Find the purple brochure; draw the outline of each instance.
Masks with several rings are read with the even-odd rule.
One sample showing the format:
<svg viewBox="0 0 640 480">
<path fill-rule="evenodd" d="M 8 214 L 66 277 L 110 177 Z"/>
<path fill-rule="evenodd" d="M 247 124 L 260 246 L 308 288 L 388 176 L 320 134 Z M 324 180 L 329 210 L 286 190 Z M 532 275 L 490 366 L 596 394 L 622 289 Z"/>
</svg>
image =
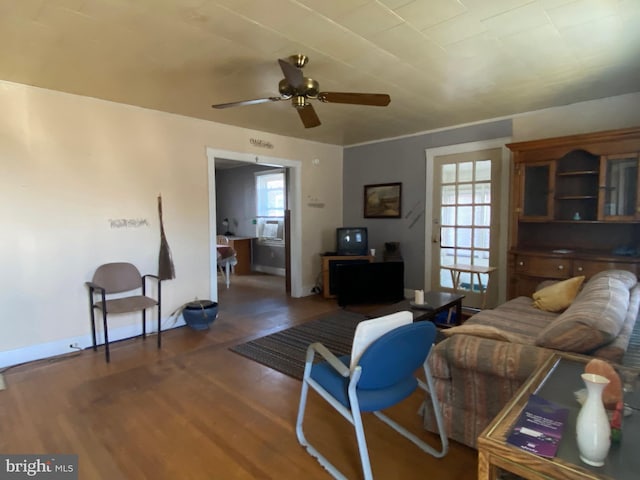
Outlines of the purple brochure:
<svg viewBox="0 0 640 480">
<path fill-rule="evenodd" d="M 522 449 L 544 457 L 553 458 L 557 451 L 568 415 L 569 409 L 535 395 L 531 395 L 526 405 L 508 437 L 506 442 Z"/>
</svg>

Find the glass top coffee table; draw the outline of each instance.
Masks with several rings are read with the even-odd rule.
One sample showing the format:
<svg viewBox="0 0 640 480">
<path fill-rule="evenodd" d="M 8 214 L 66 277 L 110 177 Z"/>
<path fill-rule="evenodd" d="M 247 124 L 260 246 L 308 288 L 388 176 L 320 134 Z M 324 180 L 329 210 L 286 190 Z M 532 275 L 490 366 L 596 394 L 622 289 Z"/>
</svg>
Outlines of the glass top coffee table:
<svg viewBox="0 0 640 480">
<path fill-rule="evenodd" d="M 411 300 L 406 299 L 388 306 L 382 307 L 367 315 L 370 319 L 398 312 L 407 310 L 412 312 L 414 321 L 431 320 L 435 318 L 438 313 L 454 308 L 456 313 L 455 322 L 436 322 L 436 326 L 445 328 L 459 325 L 462 317 L 462 301 L 465 296 L 460 294 L 444 292 L 430 291 L 424 293 L 424 306 L 416 307 Z"/>
<path fill-rule="evenodd" d="M 478 439 L 478 480 L 492 480 L 498 478 L 498 470 L 503 469 L 530 480 L 560 479 L 565 480 L 603 479 L 628 480 L 640 478 L 640 456 L 637 451 L 640 440 L 640 409 L 640 393 L 637 389 L 625 394 L 625 403 L 633 408 L 631 415 L 623 418 L 622 425 L 622 441 L 612 445 L 603 467 L 592 467 L 580 461 L 575 435 L 577 417 L 580 407 L 573 393 L 585 387 L 580 376 L 591 357 L 563 354 L 554 354 L 538 368 L 518 391 L 514 397 L 483 432 Z M 569 414 L 555 458 L 545 458 L 508 444 L 506 440 L 515 422 L 524 408 L 530 396 L 534 393 L 541 397 L 569 408 Z"/>
</svg>

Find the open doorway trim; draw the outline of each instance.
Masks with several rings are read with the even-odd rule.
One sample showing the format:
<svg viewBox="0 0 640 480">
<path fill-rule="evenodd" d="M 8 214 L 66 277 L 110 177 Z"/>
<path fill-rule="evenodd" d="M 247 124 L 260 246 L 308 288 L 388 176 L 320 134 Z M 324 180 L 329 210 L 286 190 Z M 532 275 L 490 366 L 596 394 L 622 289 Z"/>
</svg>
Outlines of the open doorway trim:
<svg viewBox="0 0 640 480">
<path fill-rule="evenodd" d="M 508 211 L 509 204 L 510 152 L 505 145 L 511 141 L 511 137 L 498 138 L 426 149 L 426 174 L 425 205 L 431 205 L 433 196 L 434 182 L 434 160 L 437 156 L 501 148 L 500 198 L 502 198 L 499 215 L 501 225 L 506 226 L 499 231 L 498 251 L 499 251 L 497 278 L 492 281 L 494 286 L 497 285 L 498 291 L 498 302 L 506 301 L 506 284 L 502 280 L 506 274 L 507 261 L 508 227 L 509 222 Z M 426 290 L 431 290 L 432 248 L 433 226 L 433 212 L 428 207 L 425 211 L 425 262 L 424 277 Z"/>
<path fill-rule="evenodd" d="M 300 161 L 218 149 L 207 147 L 206 151 L 208 162 L 209 196 L 210 267 L 210 277 L 211 298 L 216 302 L 218 298 L 217 287 L 217 260 L 214 254 L 216 242 L 216 227 L 217 223 L 216 214 L 215 163 L 215 158 L 220 158 L 254 164 L 285 167 L 290 169 L 290 195 L 291 227 L 290 237 L 291 261 L 291 296 L 297 298 L 303 296 L 301 268 L 301 240 L 302 236 L 301 215 L 301 175 L 302 165 Z"/>
</svg>

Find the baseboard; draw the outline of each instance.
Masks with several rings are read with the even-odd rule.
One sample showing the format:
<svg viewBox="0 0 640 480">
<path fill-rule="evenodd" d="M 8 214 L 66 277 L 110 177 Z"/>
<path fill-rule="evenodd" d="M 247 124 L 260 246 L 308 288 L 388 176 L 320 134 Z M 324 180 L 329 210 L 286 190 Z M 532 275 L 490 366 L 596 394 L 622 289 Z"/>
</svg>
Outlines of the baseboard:
<svg viewBox="0 0 640 480">
<path fill-rule="evenodd" d="M 258 272 L 263 273 L 280 276 L 284 277 L 286 274 L 285 268 L 265 266 L 263 265 L 252 265 L 252 270 Z"/>
<path fill-rule="evenodd" d="M 11 366 L 65 354 L 92 347 L 92 340 L 91 333 L 88 334 L 24 347 L 12 350 L 0 352 L 0 368 Z M 135 337 L 141 335 L 141 325 L 139 321 L 134 324 L 109 329 L 110 343 L 116 341 Z M 162 331 L 186 325 L 181 315 L 178 319 L 171 318 L 162 320 Z M 148 320 L 147 334 L 156 334 L 155 321 Z M 97 331 L 97 343 L 100 345 L 104 344 L 104 337 L 102 331 Z M 70 345 L 75 345 L 78 347 L 70 347 Z"/>
<path fill-rule="evenodd" d="M 302 288 L 302 297 L 307 296 L 309 296 L 322 293 L 322 289 L 317 286 L 318 285 L 312 284 L 308 284 L 310 285 L 303 285 Z M 315 292 L 314 289 L 319 289 Z"/>
</svg>

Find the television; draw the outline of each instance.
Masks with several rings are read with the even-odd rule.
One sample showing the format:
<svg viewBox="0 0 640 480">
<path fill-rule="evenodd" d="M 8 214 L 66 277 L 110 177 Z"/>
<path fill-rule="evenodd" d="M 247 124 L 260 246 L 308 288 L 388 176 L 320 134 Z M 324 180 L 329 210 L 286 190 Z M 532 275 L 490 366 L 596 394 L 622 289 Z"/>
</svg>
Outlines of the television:
<svg viewBox="0 0 640 480">
<path fill-rule="evenodd" d="M 368 242 L 367 227 L 341 227 L 336 229 L 337 246 L 336 251 L 338 255 L 368 255 Z"/>
</svg>

